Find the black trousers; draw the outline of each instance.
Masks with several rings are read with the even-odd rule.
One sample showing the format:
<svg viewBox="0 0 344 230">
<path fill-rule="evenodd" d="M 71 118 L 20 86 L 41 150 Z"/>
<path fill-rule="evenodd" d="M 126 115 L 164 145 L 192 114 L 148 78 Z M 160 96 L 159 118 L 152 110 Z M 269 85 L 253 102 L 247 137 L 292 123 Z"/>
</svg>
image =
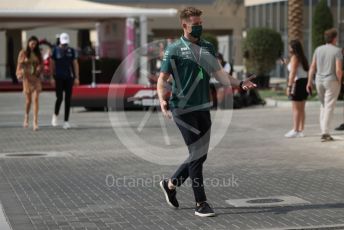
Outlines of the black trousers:
<svg viewBox="0 0 344 230">
<path fill-rule="evenodd" d="M 71 78 L 62 78 L 56 77 L 55 79 L 55 83 L 56 99 L 57 97 L 55 104 L 55 115 L 59 115 L 59 112 L 61 104 L 63 100 L 63 92 L 65 92 L 65 106 L 64 121 L 68 122 L 67 121 L 69 120 L 70 108 L 70 103 L 72 94 L 72 90 L 74 81 L 74 78 L 70 77 Z"/>
<path fill-rule="evenodd" d="M 187 160 L 181 165 L 179 167 L 171 178 L 173 184 L 177 186 L 181 186 L 185 181 L 189 177 L 190 177 L 195 198 L 195 201 L 199 203 L 207 200 L 205 193 L 203 181 L 203 164 L 206 160 L 209 147 L 211 126 L 211 120 L 209 111 L 196 111 L 184 113 L 180 113 L 176 110 L 172 110 L 173 117 L 182 135 L 185 142 L 188 147 L 189 152 L 189 156 Z"/>
</svg>

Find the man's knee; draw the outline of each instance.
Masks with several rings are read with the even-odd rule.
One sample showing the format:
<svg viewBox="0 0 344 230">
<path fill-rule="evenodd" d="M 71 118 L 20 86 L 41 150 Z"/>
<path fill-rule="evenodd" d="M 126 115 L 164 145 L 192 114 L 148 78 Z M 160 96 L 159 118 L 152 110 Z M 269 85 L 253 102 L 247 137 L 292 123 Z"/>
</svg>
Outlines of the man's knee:
<svg viewBox="0 0 344 230">
<path fill-rule="evenodd" d="M 207 158 L 207 154 L 204 154 L 204 155 L 196 157 L 193 158 L 195 159 L 190 159 L 189 167 L 192 169 L 201 168 L 201 167 Z"/>
</svg>

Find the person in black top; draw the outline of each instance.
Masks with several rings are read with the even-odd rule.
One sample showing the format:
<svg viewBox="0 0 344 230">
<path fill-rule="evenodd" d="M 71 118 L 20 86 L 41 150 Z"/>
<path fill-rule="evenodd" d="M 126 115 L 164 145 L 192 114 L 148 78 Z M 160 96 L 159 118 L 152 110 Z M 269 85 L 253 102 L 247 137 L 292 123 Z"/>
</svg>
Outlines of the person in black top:
<svg viewBox="0 0 344 230">
<path fill-rule="evenodd" d="M 79 66 L 77 60 L 77 56 L 76 51 L 72 48 L 68 46 L 70 39 L 68 33 L 62 33 L 59 38 L 60 44 L 54 48 L 52 55 L 52 73 L 54 76 L 52 79 L 52 84 L 55 85 L 56 94 L 57 100 L 56 98 L 55 109 L 51 123 L 55 128 L 58 124 L 58 117 L 60 108 L 63 98 L 63 92 L 65 92 L 65 109 L 63 129 L 67 129 L 71 128 L 70 124 L 68 123 L 70 110 L 70 100 L 71 100 L 73 84 L 79 85 Z"/>
</svg>

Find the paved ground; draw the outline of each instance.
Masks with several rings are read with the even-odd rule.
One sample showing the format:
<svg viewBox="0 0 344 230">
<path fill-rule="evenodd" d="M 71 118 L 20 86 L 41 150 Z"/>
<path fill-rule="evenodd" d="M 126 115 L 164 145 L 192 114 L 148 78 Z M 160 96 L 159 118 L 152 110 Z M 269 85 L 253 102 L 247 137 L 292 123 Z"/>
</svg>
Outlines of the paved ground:
<svg viewBox="0 0 344 230">
<path fill-rule="evenodd" d="M 41 130 L 37 132 L 21 129 L 23 101 L 21 93 L 7 94 L 2 93 L 0 99 L 0 201 L 6 217 L 13 230 L 48 229 L 227 229 L 300 229 L 309 228 L 344 229 L 344 133 L 334 133 L 336 141 L 331 143 L 320 143 L 317 119 L 318 115 L 318 107 L 313 104 L 307 108 L 307 116 L 306 137 L 302 139 L 284 139 L 283 134 L 290 129 L 290 110 L 287 106 L 277 107 L 261 107 L 234 111 L 232 122 L 220 144 L 210 152 L 205 168 L 205 178 L 228 183 L 216 184 L 209 183 L 206 189 L 209 200 L 219 215 L 213 218 L 204 219 L 193 216 L 194 203 L 191 188 L 187 185 L 178 189 L 178 197 L 182 207 L 178 210 L 172 210 L 166 205 L 158 185 L 159 177 L 171 175 L 176 166 L 165 166 L 149 162 L 130 152 L 120 141 L 110 124 L 108 114 L 103 112 L 85 112 L 80 109 L 72 111 L 71 119 L 75 129 L 66 131 L 48 126 L 52 111 L 53 93 L 44 93 L 41 97 Z M 268 208 L 236 208 L 224 203 L 228 199 L 264 197 L 279 195 L 295 196 L 310 202 L 310 204 Z M 154 113 L 143 129 L 142 138 L 153 145 L 164 142 L 162 135 L 158 116 Z M 146 112 L 128 112 L 129 123 L 117 122 L 114 129 L 136 129 Z M 169 133 L 172 147 L 183 146 L 176 129 L 171 129 Z M 47 153 L 47 157 L 10 157 L 5 155 L 12 153 Z M 343 120 L 343 104 L 336 109 L 335 124 Z M 139 150 L 146 146 L 136 146 Z"/>
</svg>

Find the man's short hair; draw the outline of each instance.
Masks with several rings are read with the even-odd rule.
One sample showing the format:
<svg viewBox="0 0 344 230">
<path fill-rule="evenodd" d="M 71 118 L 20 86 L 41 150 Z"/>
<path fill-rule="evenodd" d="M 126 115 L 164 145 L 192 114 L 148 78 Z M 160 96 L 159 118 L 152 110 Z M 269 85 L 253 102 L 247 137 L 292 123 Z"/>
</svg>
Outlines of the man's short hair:
<svg viewBox="0 0 344 230">
<path fill-rule="evenodd" d="M 331 29 L 325 31 L 324 36 L 326 44 L 327 43 L 332 43 L 335 38 L 337 37 L 338 33 L 336 29 L 335 28 L 331 28 Z"/>
<path fill-rule="evenodd" d="M 188 20 L 190 17 L 195 16 L 200 16 L 202 15 L 202 11 L 194 7 L 188 7 L 184 9 L 180 12 L 180 20 Z"/>
</svg>

